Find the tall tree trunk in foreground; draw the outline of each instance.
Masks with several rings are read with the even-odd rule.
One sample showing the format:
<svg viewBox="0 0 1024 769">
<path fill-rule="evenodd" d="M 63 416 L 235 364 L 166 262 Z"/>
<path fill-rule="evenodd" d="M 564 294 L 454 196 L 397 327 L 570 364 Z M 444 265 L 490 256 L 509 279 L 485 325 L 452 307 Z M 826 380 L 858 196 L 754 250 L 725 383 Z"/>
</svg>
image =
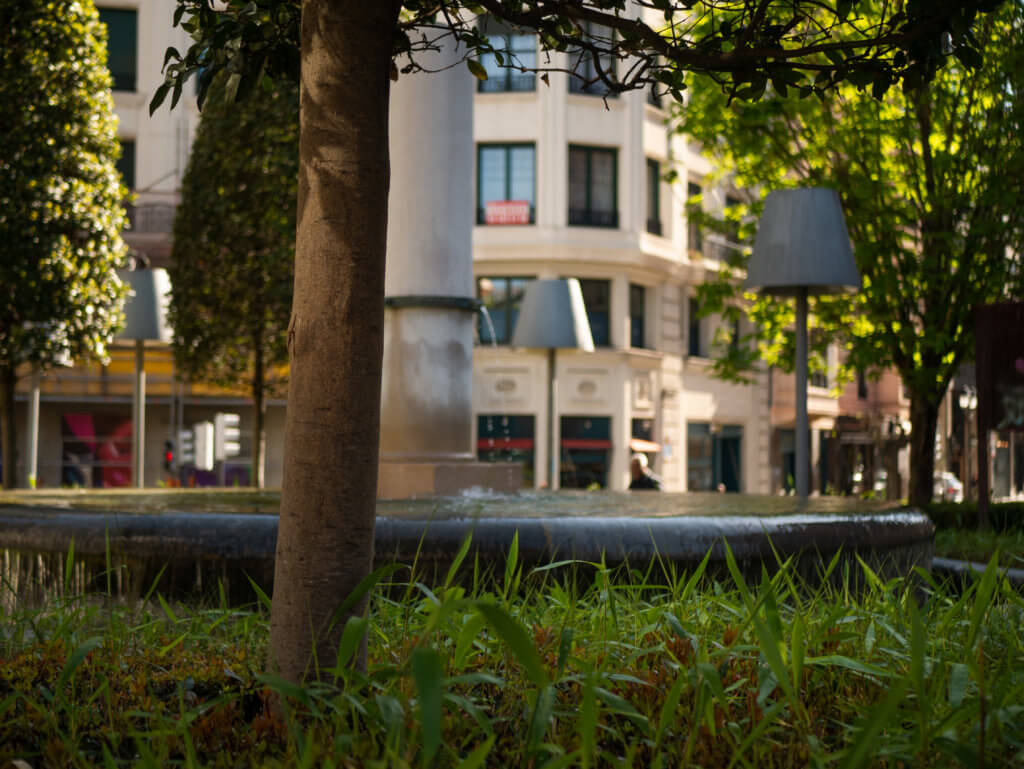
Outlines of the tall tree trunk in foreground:
<svg viewBox="0 0 1024 769">
<path fill-rule="evenodd" d="M 285 433 L 284 475 L 276 558 L 269 659 L 270 669 L 291 680 L 316 677 L 334 665 L 343 617 L 332 630 L 326 626 L 337 607 L 372 567 L 378 455 L 388 180 L 388 99 L 392 44 L 400 3 L 392 0 L 367 3 L 303 0 L 301 42 L 300 160 L 294 297 L 288 340 L 291 370 Z"/>
<path fill-rule="evenodd" d="M 12 367 L 2 366 L 0 370 L 0 453 L 2 453 L 2 488 L 11 489 L 16 487 L 16 429 L 14 404 L 16 379 L 15 371 Z"/>
<path fill-rule="evenodd" d="M 920 508 L 929 503 L 933 497 L 935 455 L 934 450 L 936 431 L 938 419 L 938 404 L 916 393 L 911 392 L 911 414 L 910 465 L 911 471 L 909 493 L 909 506 Z"/>
</svg>

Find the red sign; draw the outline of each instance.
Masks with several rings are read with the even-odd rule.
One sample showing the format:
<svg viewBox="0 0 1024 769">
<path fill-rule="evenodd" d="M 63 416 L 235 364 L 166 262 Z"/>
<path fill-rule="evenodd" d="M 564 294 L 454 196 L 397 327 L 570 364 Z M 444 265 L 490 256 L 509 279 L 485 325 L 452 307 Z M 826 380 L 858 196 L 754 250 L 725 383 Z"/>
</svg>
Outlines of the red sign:
<svg viewBox="0 0 1024 769">
<path fill-rule="evenodd" d="M 529 201 L 515 200 L 517 201 L 490 201 L 485 204 L 485 225 L 513 225 L 530 224 L 530 211 L 531 205 Z"/>
</svg>

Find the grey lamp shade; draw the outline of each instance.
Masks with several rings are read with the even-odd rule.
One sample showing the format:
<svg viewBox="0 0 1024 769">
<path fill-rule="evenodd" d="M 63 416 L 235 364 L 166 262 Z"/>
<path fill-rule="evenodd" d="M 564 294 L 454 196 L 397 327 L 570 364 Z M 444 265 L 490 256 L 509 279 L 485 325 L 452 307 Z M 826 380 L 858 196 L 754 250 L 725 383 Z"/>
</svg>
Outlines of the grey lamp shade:
<svg viewBox="0 0 1024 769">
<path fill-rule="evenodd" d="M 758 227 L 753 253 L 749 262 L 745 288 L 780 295 L 796 295 L 797 289 L 806 287 L 809 294 L 838 293 L 857 288 L 861 285 L 838 193 L 834 190 L 825 188 L 803 188 L 773 191 L 768 195 Z"/>
<path fill-rule="evenodd" d="M 126 299 L 124 308 L 126 323 L 125 327 L 117 336 L 117 340 L 134 340 L 170 342 L 172 337 L 171 330 L 167 322 L 167 305 L 169 300 L 171 285 L 167 271 L 161 268 L 154 269 L 130 270 L 119 271 L 119 278 L 130 286 L 130 293 Z"/>
<path fill-rule="evenodd" d="M 574 279 L 540 279 L 528 284 L 520 309 L 512 341 L 512 346 L 539 348 L 570 348 L 594 351 L 594 346 L 579 281 Z"/>
</svg>

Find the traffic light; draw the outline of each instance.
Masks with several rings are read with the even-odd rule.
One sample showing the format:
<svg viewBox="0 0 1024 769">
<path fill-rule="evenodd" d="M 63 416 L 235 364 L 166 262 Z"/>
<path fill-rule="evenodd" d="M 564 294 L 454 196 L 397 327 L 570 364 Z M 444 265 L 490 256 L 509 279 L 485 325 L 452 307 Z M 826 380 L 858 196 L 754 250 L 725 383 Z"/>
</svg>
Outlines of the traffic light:
<svg viewBox="0 0 1024 769">
<path fill-rule="evenodd" d="M 164 442 L 163 467 L 165 473 L 172 473 L 174 468 L 174 444 L 172 440 L 168 439 Z"/>
<path fill-rule="evenodd" d="M 195 458 L 194 435 L 192 429 L 183 429 L 178 432 L 179 461 L 182 466 L 186 466 L 194 463 Z"/>
<path fill-rule="evenodd" d="M 241 453 L 240 432 L 240 416 L 236 413 L 217 413 L 214 420 L 214 457 L 216 461 L 222 461 L 237 456 Z"/>
<path fill-rule="evenodd" d="M 214 467 L 214 424 L 207 421 L 194 424 L 193 428 L 195 452 L 194 464 L 197 470 L 211 471 Z"/>
</svg>

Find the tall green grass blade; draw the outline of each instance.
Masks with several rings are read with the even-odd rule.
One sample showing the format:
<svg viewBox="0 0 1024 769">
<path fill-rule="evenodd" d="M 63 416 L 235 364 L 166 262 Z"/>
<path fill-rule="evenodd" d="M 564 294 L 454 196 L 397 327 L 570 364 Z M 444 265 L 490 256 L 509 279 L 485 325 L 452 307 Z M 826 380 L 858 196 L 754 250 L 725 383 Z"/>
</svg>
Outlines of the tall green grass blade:
<svg viewBox="0 0 1024 769">
<path fill-rule="evenodd" d="M 656 739 L 656 747 L 662 744 L 672 722 L 677 716 L 677 712 L 684 688 L 686 684 L 686 675 L 679 674 L 676 678 L 662 705 L 659 715 Z"/>
<path fill-rule="evenodd" d="M 544 668 L 539 654 L 527 632 L 521 624 L 501 608 L 493 604 L 481 601 L 475 604 L 476 609 L 512 651 L 533 684 L 539 688 L 547 687 L 549 678 Z"/>
<path fill-rule="evenodd" d="M 245 575 L 250 586 L 257 598 L 258 603 L 266 612 L 270 612 L 272 602 L 270 597 L 256 582 L 247 572 Z"/>
<path fill-rule="evenodd" d="M 350 616 L 343 629 L 337 656 L 337 669 L 334 674 L 338 676 L 354 657 L 359 649 L 366 634 L 369 623 L 368 618 L 357 616 Z"/>
<path fill-rule="evenodd" d="M 457 639 L 453 663 L 456 669 L 460 669 L 465 665 L 468 654 L 473 648 L 474 642 L 487 622 L 480 614 L 470 614 L 465 619 Z"/>
<path fill-rule="evenodd" d="M 446 590 L 451 585 L 457 573 L 468 553 L 472 542 L 472 531 L 468 531 L 459 549 L 448 570 L 443 585 Z"/>
<path fill-rule="evenodd" d="M 572 627 L 564 627 L 560 635 L 560 639 L 557 663 L 557 670 L 556 675 L 559 679 L 563 674 L 570 653 L 572 649 L 572 643 L 574 635 L 574 631 Z"/>
<path fill-rule="evenodd" d="M 167 563 L 164 563 L 157 573 L 146 593 L 142 599 L 142 604 L 144 605 L 148 603 L 156 590 L 163 575 L 167 567 Z"/>
<path fill-rule="evenodd" d="M 502 597 L 506 600 L 515 593 L 516 588 L 518 585 L 517 573 L 519 546 L 518 530 L 516 530 L 513 537 L 506 559 L 504 574 L 504 580 Z"/>
<path fill-rule="evenodd" d="M 948 689 L 948 704 L 955 709 L 961 706 L 965 698 L 969 682 L 969 669 L 967 665 L 963 663 L 952 663 L 950 670 Z"/>
<path fill-rule="evenodd" d="M 479 769 L 484 766 L 484 763 L 494 744 L 496 736 L 492 734 L 482 744 L 478 746 L 459 762 L 456 769 Z"/>
<path fill-rule="evenodd" d="M 72 575 L 74 567 L 74 544 L 75 546 L 74 536 L 72 536 L 69 543 L 69 546 L 65 561 L 63 577 L 63 594 L 65 597 L 69 596 Z"/>
<path fill-rule="evenodd" d="M 341 602 L 332 615 L 327 627 L 331 629 L 345 616 L 383 579 L 392 575 L 396 572 L 407 567 L 397 563 L 391 563 L 377 569 L 362 579 L 349 595 Z"/>
<path fill-rule="evenodd" d="M 866 720 L 861 725 L 851 745 L 846 751 L 838 769 L 852 769 L 869 765 L 867 760 L 875 754 L 877 747 L 877 737 L 890 722 L 906 692 L 907 686 L 907 679 L 899 679 L 882 702 L 875 706 Z"/>
<path fill-rule="evenodd" d="M 55 686 L 55 692 L 61 695 L 64 687 L 68 682 L 82 663 L 91 652 L 102 645 L 104 639 L 95 637 L 87 640 L 75 649 L 67 659 Z"/>
<path fill-rule="evenodd" d="M 178 617 L 164 598 L 159 592 L 157 598 L 160 605 L 166 616 L 170 619 L 172 623 L 176 624 L 180 623 Z"/>
<path fill-rule="evenodd" d="M 543 743 L 553 716 L 556 691 L 553 685 L 548 684 L 538 690 L 533 711 L 528 730 L 526 751 L 528 756 L 535 754 Z"/>
<path fill-rule="evenodd" d="M 999 575 L 999 568 L 998 561 L 999 555 L 998 551 L 993 554 L 986 567 L 985 571 L 977 585 L 974 602 L 971 611 L 967 642 L 967 648 L 973 650 L 979 629 L 982 621 L 991 604 Z"/>
<path fill-rule="evenodd" d="M 412 652 L 411 666 L 418 699 L 418 711 L 421 730 L 422 762 L 424 767 L 430 766 L 441 744 L 442 706 L 442 680 L 443 672 L 440 656 L 436 650 L 418 645 Z"/>
<path fill-rule="evenodd" d="M 592 672 L 585 677 L 582 688 L 582 701 L 580 707 L 579 724 L 578 728 L 581 740 L 581 756 L 584 769 L 589 769 L 593 761 L 596 748 L 596 734 L 598 717 L 597 709 L 595 676 Z"/>
</svg>

